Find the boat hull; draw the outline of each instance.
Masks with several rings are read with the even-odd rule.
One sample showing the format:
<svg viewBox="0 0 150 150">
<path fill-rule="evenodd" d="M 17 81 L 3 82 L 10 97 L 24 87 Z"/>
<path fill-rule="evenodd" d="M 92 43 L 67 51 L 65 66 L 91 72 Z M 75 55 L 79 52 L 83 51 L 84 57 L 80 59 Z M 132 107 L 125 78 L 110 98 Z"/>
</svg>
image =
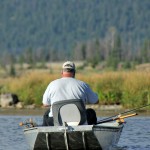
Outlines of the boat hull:
<svg viewBox="0 0 150 150">
<path fill-rule="evenodd" d="M 64 126 L 57 126 L 41 127 L 37 127 L 24 129 L 24 133 L 31 150 L 62 150 L 68 149 L 66 150 L 74 149 L 78 149 L 82 150 L 83 149 L 88 150 L 86 149 L 93 150 L 109 150 L 114 146 L 116 146 L 119 140 L 123 126 L 115 122 L 116 123 L 108 123 L 97 125 L 91 125 L 71 126 L 66 127 Z"/>
</svg>

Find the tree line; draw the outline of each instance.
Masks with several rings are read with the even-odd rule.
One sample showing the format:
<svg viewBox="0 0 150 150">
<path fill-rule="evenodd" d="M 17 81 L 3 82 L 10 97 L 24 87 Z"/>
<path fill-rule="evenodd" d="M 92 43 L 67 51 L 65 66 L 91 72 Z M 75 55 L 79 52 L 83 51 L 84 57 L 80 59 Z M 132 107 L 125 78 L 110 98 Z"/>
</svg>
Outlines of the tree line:
<svg viewBox="0 0 150 150">
<path fill-rule="evenodd" d="M 2 67 L 5 68 L 7 64 L 11 65 L 11 73 L 14 74 L 13 65 L 17 63 L 18 64 L 20 64 L 20 66 L 24 63 L 28 63 L 32 69 L 37 67 L 37 63 L 40 63 L 39 68 L 43 68 L 46 67 L 45 63 L 48 62 L 56 62 L 63 61 L 68 59 L 73 60 L 83 61 L 84 63 L 82 67 L 84 67 L 90 64 L 93 68 L 97 67 L 99 64 L 103 64 L 101 66 L 105 68 L 109 68 L 109 67 L 114 70 L 120 69 L 130 69 L 134 67 L 134 65 L 146 63 L 150 63 L 150 40 L 145 40 L 141 48 L 142 49 L 137 49 L 136 51 L 132 51 L 130 45 L 124 45 L 124 44 L 121 37 L 117 32 L 115 29 L 111 29 L 103 39 L 95 39 L 84 42 L 78 42 L 72 51 L 72 52 L 68 58 L 67 54 L 62 51 L 48 51 L 44 49 L 37 49 L 35 52 L 32 48 L 28 48 L 24 50 L 22 54 L 18 55 L 14 55 L 10 53 L 4 53 L 1 56 L 0 62 Z"/>
<path fill-rule="evenodd" d="M 39 1 L 35 0 L 29 1 L 31 0 L 0 0 L 0 27 L 1 31 L 0 38 L 0 51 L 8 51 L 16 54 L 21 52 L 30 47 L 35 50 L 42 48 L 46 49 L 48 51 L 67 51 L 68 55 L 79 41 L 88 41 L 97 38 L 97 39 L 105 37 L 106 33 L 111 28 L 116 28 L 123 40 L 126 44 L 130 45 L 131 49 L 136 49 L 141 46 L 145 39 L 149 38 L 150 32 L 149 20 L 150 12 L 149 8 L 150 4 L 149 0 L 138 0 L 134 1 L 128 0 L 104 0 L 64 0 L 63 1 L 57 0 L 45 0 Z"/>
<path fill-rule="evenodd" d="M 86 62 L 90 62 L 93 67 L 97 66 L 98 63 L 105 62 L 105 65 L 117 68 L 120 63 L 129 68 L 132 64 L 131 62 L 138 63 L 144 63 L 149 62 L 150 55 L 149 52 L 150 38 L 149 40 L 150 31 L 149 20 L 150 12 L 149 8 L 150 4 L 149 0 L 138 0 L 134 1 L 128 0 L 124 1 L 124 0 L 82 0 L 45 0 L 39 1 L 35 0 L 29 1 L 31 0 L 0 0 L 0 28 L 1 32 L 0 37 L 0 63 L 3 68 L 8 64 L 20 63 L 20 64 L 24 63 L 35 64 L 35 62 L 39 62 L 43 63 L 49 61 L 59 61 L 68 59 L 79 60 L 83 60 Z"/>
</svg>

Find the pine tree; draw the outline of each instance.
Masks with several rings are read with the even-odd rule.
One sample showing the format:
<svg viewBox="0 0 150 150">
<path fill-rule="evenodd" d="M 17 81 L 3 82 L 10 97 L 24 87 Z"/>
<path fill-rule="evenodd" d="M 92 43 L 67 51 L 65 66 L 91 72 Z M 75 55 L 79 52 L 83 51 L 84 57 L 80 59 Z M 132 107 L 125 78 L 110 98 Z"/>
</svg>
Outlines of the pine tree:
<svg viewBox="0 0 150 150">
<path fill-rule="evenodd" d="M 121 62 L 122 58 L 122 51 L 121 42 L 121 38 L 118 34 L 115 38 L 114 43 L 114 45 L 111 51 L 109 56 L 108 65 L 114 68 L 115 69 L 117 69 L 119 62 Z"/>
<path fill-rule="evenodd" d="M 10 76 L 14 76 L 12 77 L 16 76 L 16 72 L 14 64 L 11 64 L 10 67 L 10 74 L 9 72 Z"/>
<path fill-rule="evenodd" d="M 141 50 L 141 57 L 142 63 L 146 63 L 150 62 L 150 40 L 145 40 L 143 47 Z"/>
</svg>

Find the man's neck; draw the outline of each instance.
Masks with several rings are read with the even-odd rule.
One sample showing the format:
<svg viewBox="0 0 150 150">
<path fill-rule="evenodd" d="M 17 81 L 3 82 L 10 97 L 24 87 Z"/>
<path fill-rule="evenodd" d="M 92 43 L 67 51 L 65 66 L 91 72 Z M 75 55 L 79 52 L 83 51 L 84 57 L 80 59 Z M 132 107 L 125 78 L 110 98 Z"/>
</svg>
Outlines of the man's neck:
<svg viewBox="0 0 150 150">
<path fill-rule="evenodd" d="M 62 77 L 70 77 L 74 78 L 74 77 L 73 73 L 67 72 L 63 72 L 62 75 Z"/>
</svg>

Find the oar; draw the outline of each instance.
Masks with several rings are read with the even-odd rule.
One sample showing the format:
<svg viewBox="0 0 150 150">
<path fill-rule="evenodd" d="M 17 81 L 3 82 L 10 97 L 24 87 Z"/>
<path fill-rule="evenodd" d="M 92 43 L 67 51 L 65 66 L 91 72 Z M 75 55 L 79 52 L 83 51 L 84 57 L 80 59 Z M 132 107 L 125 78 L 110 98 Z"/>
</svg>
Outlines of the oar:
<svg viewBox="0 0 150 150">
<path fill-rule="evenodd" d="M 133 110 L 129 110 L 121 113 L 117 115 L 112 116 L 101 120 L 97 122 L 97 124 L 104 123 L 104 122 L 108 122 L 112 121 L 116 118 L 119 118 L 117 117 L 127 113 L 137 111 L 135 110 L 140 110 L 140 109 L 145 107 L 150 106 L 150 104 L 146 104 L 148 105 L 144 105 L 140 107 L 132 109 Z"/>
</svg>

